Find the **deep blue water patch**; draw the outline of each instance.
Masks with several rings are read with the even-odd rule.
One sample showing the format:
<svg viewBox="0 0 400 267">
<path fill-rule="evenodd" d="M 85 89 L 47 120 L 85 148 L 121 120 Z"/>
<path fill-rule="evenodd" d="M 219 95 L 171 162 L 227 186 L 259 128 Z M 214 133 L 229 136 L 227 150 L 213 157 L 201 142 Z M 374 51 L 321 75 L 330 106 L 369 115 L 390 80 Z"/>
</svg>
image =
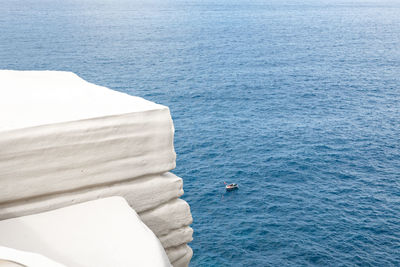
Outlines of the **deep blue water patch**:
<svg viewBox="0 0 400 267">
<path fill-rule="evenodd" d="M 176 129 L 175 143 L 178 159 L 175 173 L 184 178 L 185 199 L 190 203 L 194 219 L 193 266 L 299 266 L 316 265 L 339 266 L 400 266 L 400 3 L 396 1 L 245 1 L 241 0 L 201 1 L 55 0 L 3 0 L 0 4 L 0 69 L 69 70 L 89 81 L 170 106 Z M 228 194 L 224 191 L 223 181 L 240 183 L 240 190 Z"/>
</svg>

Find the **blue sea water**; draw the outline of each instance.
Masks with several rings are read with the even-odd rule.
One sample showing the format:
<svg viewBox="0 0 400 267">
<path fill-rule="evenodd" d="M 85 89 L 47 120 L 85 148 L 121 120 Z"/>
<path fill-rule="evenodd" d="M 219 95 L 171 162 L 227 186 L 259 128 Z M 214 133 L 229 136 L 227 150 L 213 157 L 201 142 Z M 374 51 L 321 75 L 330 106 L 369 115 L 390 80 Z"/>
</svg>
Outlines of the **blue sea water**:
<svg viewBox="0 0 400 267">
<path fill-rule="evenodd" d="M 175 144 L 178 157 L 175 173 L 184 178 L 185 199 L 190 203 L 194 219 L 194 256 L 190 266 L 400 266 L 400 1 L 358 0 L 304 1 L 186 0 L 1 0 L 0 5 L 0 69 L 68 70 L 76 73 L 88 81 L 170 106 L 176 129 Z M 240 190 L 228 194 L 224 191 L 223 181 L 239 183 Z"/>
</svg>

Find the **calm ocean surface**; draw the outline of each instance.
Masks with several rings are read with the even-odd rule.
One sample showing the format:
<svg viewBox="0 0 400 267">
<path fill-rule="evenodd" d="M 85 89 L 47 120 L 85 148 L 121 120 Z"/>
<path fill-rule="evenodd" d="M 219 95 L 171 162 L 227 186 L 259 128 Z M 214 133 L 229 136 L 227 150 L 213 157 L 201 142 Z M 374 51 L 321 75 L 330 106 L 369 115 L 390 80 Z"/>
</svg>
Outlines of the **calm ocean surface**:
<svg viewBox="0 0 400 267">
<path fill-rule="evenodd" d="M 400 1 L 268 1 L 222 0 L 218 1 L 92 0 L 0 0 L 0 69 L 69 70 L 89 81 L 170 106 L 176 129 L 175 145 L 178 157 L 175 173 L 184 178 L 185 199 L 190 203 L 194 219 L 193 266 L 306 266 L 310 265 L 343 266 L 400 266 Z M 240 183 L 240 191 L 229 193 L 224 191 L 223 181 Z"/>
</svg>

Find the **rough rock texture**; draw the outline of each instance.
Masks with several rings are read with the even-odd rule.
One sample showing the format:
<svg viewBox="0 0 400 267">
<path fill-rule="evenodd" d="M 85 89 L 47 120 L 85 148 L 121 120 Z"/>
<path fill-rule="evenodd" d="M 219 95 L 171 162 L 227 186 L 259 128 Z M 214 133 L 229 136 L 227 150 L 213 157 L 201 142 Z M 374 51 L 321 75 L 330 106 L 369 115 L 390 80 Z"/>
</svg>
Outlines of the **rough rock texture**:
<svg viewBox="0 0 400 267">
<path fill-rule="evenodd" d="M 139 214 L 148 210 L 154 209 L 163 204 L 171 200 L 176 199 L 183 194 L 182 183 L 182 179 L 171 173 L 166 173 L 158 175 L 152 175 L 118 183 L 102 185 L 61 193 L 41 196 L 39 197 L 20 200 L 0 204 L 0 219 L 6 219 L 24 215 L 29 215 L 35 213 L 63 207 L 99 198 L 114 196 L 120 196 L 124 197 L 135 211 Z"/>
<path fill-rule="evenodd" d="M 175 167 L 175 153 L 173 145 L 174 128 L 168 108 L 137 97 L 131 96 L 86 82 L 74 74 L 66 72 L 44 71 L 0 71 L 0 220 L 51 210 L 90 200 L 113 196 L 123 196 L 151 230 L 158 236 L 167 252 L 171 262 L 177 262 L 182 266 L 189 263 L 192 253 L 190 249 L 183 249 L 192 239 L 192 231 L 189 226 L 192 220 L 188 204 L 178 198 L 183 194 L 182 179 L 168 172 Z"/>
</svg>

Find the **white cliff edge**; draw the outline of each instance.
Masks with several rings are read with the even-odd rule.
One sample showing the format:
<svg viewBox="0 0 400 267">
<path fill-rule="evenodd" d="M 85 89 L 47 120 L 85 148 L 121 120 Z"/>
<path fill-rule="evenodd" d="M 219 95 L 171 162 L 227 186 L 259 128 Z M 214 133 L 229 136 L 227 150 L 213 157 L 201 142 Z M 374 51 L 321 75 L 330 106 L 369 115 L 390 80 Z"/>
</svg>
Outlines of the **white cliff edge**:
<svg viewBox="0 0 400 267">
<path fill-rule="evenodd" d="M 183 194 L 182 179 L 168 172 L 175 167 L 175 153 L 173 145 L 174 128 L 168 108 L 137 97 L 131 96 L 89 83 L 72 73 L 51 71 L 0 71 L 0 220 L 8 219 L 57 209 L 92 200 L 116 196 L 124 197 L 146 225 L 152 230 L 161 242 L 173 266 L 188 266 L 193 252 L 186 244 L 192 240 L 192 230 L 189 226 L 192 220 L 188 203 L 178 198 Z"/>
</svg>

